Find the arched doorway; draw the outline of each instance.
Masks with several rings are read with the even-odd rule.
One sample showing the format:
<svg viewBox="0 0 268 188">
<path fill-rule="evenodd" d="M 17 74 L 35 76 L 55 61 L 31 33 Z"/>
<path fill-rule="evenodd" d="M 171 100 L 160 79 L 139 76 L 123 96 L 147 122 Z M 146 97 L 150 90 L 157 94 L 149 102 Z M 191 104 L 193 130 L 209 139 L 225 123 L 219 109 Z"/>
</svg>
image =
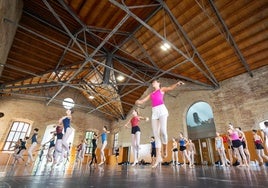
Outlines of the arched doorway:
<svg viewBox="0 0 268 188">
<path fill-rule="evenodd" d="M 203 164 L 205 165 L 210 164 L 214 164 L 214 139 L 216 131 L 215 125 L 214 122 L 213 112 L 211 107 L 208 103 L 201 101 L 199 101 L 190 106 L 187 112 L 186 119 L 188 135 L 189 139 L 191 139 L 195 144 L 197 152 L 196 158 L 196 162 L 199 164 Z"/>
</svg>

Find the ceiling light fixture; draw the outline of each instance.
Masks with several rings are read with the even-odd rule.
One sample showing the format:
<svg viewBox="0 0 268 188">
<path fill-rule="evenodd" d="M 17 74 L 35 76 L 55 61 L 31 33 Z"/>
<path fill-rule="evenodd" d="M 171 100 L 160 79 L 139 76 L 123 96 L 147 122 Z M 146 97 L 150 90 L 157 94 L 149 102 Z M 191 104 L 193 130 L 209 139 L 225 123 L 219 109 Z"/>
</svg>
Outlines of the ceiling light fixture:
<svg viewBox="0 0 268 188">
<path fill-rule="evenodd" d="M 165 51 L 166 51 L 172 47 L 166 42 L 162 45 L 161 44 L 161 49 Z"/>
<path fill-rule="evenodd" d="M 91 100 L 95 98 L 94 96 L 90 95 L 88 98 Z"/>
<path fill-rule="evenodd" d="M 119 75 L 118 77 L 117 75 L 117 80 L 120 82 L 124 81 L 125 77 L 121 75 Z"/>
</svg>

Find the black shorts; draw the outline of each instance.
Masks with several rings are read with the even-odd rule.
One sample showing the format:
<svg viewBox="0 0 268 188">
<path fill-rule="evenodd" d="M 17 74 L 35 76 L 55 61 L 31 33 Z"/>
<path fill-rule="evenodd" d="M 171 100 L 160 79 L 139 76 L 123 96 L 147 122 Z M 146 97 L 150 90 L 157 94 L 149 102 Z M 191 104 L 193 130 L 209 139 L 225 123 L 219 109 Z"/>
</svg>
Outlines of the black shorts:
<svg viewBox="0 0 268 188">
<path fill-rule="evenodd" d="M 265 148 L 261 145 L 263 144 L 258 144 L 260 143 L 256 144 L 255 143 L 255 148 L 260 150 Z"/>
<path fill-rule="evenodd" d="M 240 140 L 232 140 L 232 146 L 235 148 L 239 148 L 242 144 Z"/>
<path fill-rule="evenodd" d="M 151 155 L 151 157 L 156 157 L 156 148 L 152 148 Z"/>
<path fill-rule="evenodd" d="M 186 146 L 180 146 L 180 151 L 182 151 L 186 150 Z"/>
<path fill-rule="evenodd" d="M 172 152 L 175 152 L 179 150 L 176 148 L 172 150 L 174 151 Z"/>
<path fill-rule="evenodd" d="M 246 144 L 245 141 L 241 141 L 241 143 L 243 147 L 244 150 L 246 148 Z"/>
<path fill-rule="evenodd" d="M 136 134 L 136 132 L 140 132 L 140 130 L 139 126 L 134 126 L 133 128 L 132 126 L 131 133 L 132 134 Z"/>
</svg>

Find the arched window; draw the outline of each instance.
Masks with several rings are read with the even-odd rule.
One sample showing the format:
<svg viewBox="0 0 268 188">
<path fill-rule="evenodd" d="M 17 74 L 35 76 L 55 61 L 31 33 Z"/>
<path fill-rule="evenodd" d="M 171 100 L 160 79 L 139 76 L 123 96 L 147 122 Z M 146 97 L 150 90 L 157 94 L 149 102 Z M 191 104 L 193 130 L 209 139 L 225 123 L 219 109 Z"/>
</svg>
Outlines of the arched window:
<svg viewBox="0 0 268 188">
<path fill-rule="evenodd" d="M 208 103 L 204 102 L 200 101 L 202 102 L 197 102 L 192 105 L 189 109 L 187 113 L 186 121 L 187 123 L 188 134 L 189 138 L 194 139 L 205 138 L 214 137 L 216 131 L 215 127 L 213 114 L 212 109 Z"/>
<path fill-rule="evenodd" d="M 30 130 L 30 124 L 26 122 L 20 121 L 14 121 L 11 126 L 11 128 L 4 145 L 3 150 L 4 151 L 12 151 L 16 148 L 14 148 L 15 144 L 19 139 L 24 139 L 28 134 L 29 136 Z"/>
</svg>

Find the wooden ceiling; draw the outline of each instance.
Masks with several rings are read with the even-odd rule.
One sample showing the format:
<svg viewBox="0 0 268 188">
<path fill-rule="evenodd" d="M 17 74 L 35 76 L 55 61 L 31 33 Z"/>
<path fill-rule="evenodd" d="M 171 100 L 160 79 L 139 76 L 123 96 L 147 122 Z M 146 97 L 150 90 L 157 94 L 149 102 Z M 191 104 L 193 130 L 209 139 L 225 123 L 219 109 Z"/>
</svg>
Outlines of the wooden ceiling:
<svg viewBox="0 0 268 188">
<path fill-rule="evenodd" d="M 10 51 L 2 73 L 0 77 L 1 91 L 2 95 L 16 95 L 26 97 L 35 97 L 45 101 L 47 105 L 63 100 L 58 97 L 64 89 L 71 88 L 78 91 L 87 100 L 88 104 L 75 106 L 91 113 L 100 112 L 109 120 L 124 119 L 128 113 L 147 88 L 153 79 L 162 77 L 183 80 L 200 89 L 216 89 L 220 87 L 220 82 L 243 73 L 253 76 L 252 71 L 268 64 L 268 0 L 262 0 L 224 0 L 189 0 L 185 1 L 169 0 L 69 0 L 24 0 L 23 13 Z M 160 48 L 165 40 L 171 47 L 165 51 Z M 117 81 L 117 75 L 125 76 L 125 81 Z M 11 23 L 9 19 L 4 19 L 7 25 Z M 94 95 L 94 100 L 88 97 Z"/>
</svg>

